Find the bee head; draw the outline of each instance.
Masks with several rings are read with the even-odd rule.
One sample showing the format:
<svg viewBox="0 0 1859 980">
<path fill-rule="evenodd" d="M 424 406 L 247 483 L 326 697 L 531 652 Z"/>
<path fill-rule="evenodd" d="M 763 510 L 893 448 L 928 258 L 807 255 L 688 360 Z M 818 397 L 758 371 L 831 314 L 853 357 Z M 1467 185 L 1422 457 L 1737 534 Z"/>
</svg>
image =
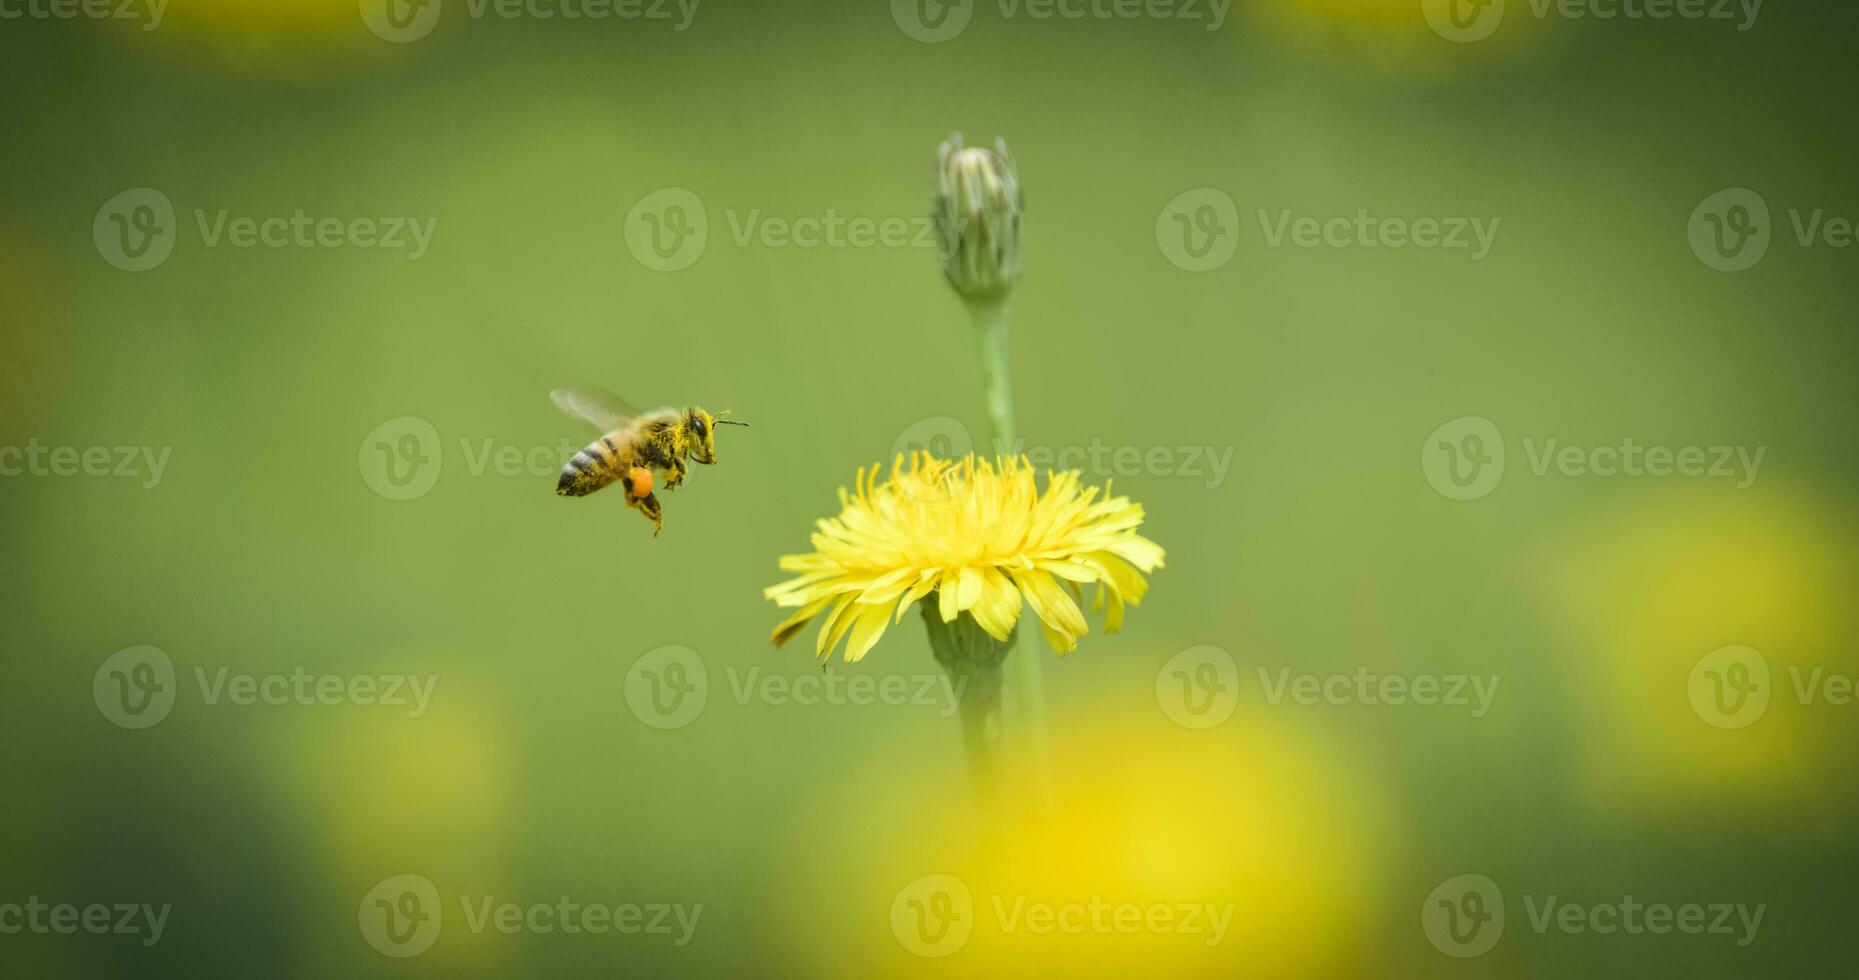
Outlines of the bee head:
<svg viewBox="0 0 1859 980">
<path fill-rule="evenodd" d="M 748 424 L 724 418 L 730 413 L 726 410 L 713 416 L 702 408 L 693 407 L 686 410 L 685 425 L 690 441 L 689 457 L 700 464 L 713 464 L 717 462 L 714 442 L 716 426 L 725 424 L 744 425 Z"/>
</svg>

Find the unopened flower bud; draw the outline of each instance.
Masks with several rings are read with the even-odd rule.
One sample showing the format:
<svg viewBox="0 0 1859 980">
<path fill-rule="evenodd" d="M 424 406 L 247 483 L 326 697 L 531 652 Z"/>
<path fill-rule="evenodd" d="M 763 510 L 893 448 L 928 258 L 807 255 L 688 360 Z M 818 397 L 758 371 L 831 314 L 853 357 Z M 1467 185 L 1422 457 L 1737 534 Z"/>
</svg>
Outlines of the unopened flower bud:
<svg viewBox="0 0 1859 980">
<path fill-rule="evenodd" d="M 998 138 L 994 149 L 965 148 L 959 133 L 940 146 L 938 160 L 939 192 L 934 206 L 945 274 L 955 290 L 970 302 L 996 302 L 1004 299 L 1021 276 L 1020 247 L 1023 202 L 1016 167 L 1004 141 Z"/>
</svg>

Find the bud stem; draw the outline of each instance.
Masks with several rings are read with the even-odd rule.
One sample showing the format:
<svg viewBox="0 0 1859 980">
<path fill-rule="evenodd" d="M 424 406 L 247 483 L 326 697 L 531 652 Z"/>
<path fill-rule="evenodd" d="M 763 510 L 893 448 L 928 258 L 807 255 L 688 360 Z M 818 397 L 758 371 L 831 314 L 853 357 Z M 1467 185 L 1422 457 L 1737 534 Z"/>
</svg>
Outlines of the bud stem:
<svg viewBox="0 0 1859 980">
<path fill-rule="evenodd" d="M 1016 755 L 1023 770 L 1021 784 L 1027 787 L 1034 802 L 1043 807 L 1050 802 L 1049 761 L 1040 656 L 1034 651 L 1022 651 L 1017 657 L 1010 654 L 1017 631 L 1002 648 L 1010 676 L 1007 718 L 1012 727 Z M 966 304 L 976 331 L 993 446 L 998 454 L 1012 453 L 1017 442 L 1013 415 L 1008 354 L 1008 307 L 1005 298 L 970 301 Z"/>
<path fill-rule="evenodd" d="M 983 380 L 993 446 L 997 455 L 1013 452 L 1016 437 L 1011 400 L 1008 342 L 1008 310 L 1005 300 L 978 300 L 966 304 L 975 327 L 983 373 Z"/>
</svg>

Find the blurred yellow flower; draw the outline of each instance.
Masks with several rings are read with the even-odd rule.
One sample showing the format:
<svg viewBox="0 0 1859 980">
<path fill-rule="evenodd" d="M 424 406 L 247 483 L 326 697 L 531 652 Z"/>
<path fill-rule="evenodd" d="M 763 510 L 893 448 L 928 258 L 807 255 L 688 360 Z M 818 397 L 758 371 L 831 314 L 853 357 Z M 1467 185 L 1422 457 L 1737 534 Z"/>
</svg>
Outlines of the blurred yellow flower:
<svg viewBox="0 0 1859 980">
<path fill-rule="evenodd" d="M 906 469 L 899 455 L 887 480 L 878 483 L 881 466 L 858 470 L 856 495 L 840 489 L 841 515 L 818 522 L 811 553 L 782 556 L 779 567 L 798 576 L 764 590 L 765 598 L 800 610 L 776 627 L 771 638 L 778 647 L 824 613 L 815 653 L 824 659 L 849 635 L 845 661 L 857 662 L 911 605 L 935 591 L 944 623 L 967 611 L 992 638 L 1005 642 L 1016 626 L 1024 597 L 1037 615 L 1049 644 L 1060 654 L 1073 650 L 1090 628 L 1074 598 L 1082 584 L 1098 583 L 1093 609 L 1104 609 L 1107 632 L 1120 629 L 1124 604 L 1139 605 L 1148 585 L 1142 575 L 1162 567 L 1165 550 L 1136 532 L 1143 519 L 1142 506 L 1094 487 L 1080 488 L 1077 471 L 1049 473 L 1044 494 L 1037 490 L 1033 468 L 1025 458 L 940 460 L 919 451 Z"/>
<path fill-rule="evenodd" d="M 1711 801 L 1711 816 L 1810 809 L 1834 787 L 1825 778 L 1849 720 L 1799 694 L 1814 671 L 1847 677 L 1859 672 L 1859 660 L 1848 641 L 1855 623 L 1851 584 L 1859 580 L 1848 545 L 1856 525 L 1852 512 L 1783 487 L 1716 495 L 1699 488 L 1674 488 L 1605 516 L 1554 548 L 1545 610 L 1565 634 L 1583 701 L 1594 708 L 1590 723 L 1577 731 L 1591 742 L 1593 798 L 1613 810 L 1631 804 L 1653 809 L 1695 809 L 1700 798 Z M 1756 664 L 1763 698 L 1743 711 L 1715 706 L 1691 688 L 1719 669 L 1727 648 L 1747 650 Z"/>
<path fill-rule="evenodd" d="M 897 731 L 870 759 L 820 791 L 791 821 L 779 873 L 771 877 L 769 929 L 784 938 L 797 973 L 823 978 L 1074 977 L 1205 978 L 1209 977 L 1330 978 L 1431 975 L 1408 967 L 1410 935 L 1429 956 L 1418 919 L 1420 897 L 1403 880 L 1414 832 L 1375 756 L 1323 724 L 1304 724 L 1282 712 L 1240 712 L 1216 733 L 1180 728 L 1115 685 L 1080 692 L 1055 735 L 1052 807 L 993 811 L 966 803 L 960 766 L 934 763 L 932 730 Z M 1030 929 L 1024 911 L 1091 903 L 1206 907 L 1207 929 L 1199 935 L 1145 925 L 1117 931 L 1076 912 L 1071 928 Z M 906 907 L 926 876 L 951 884 L 943 911 Z M 822 825 L 834 827 L 833 847 L 807 849 Z M 1393 951 L 1377 935 L 1399 935 Z M 922 764 L 894 765 L 901 753 Z"/>
</svg>

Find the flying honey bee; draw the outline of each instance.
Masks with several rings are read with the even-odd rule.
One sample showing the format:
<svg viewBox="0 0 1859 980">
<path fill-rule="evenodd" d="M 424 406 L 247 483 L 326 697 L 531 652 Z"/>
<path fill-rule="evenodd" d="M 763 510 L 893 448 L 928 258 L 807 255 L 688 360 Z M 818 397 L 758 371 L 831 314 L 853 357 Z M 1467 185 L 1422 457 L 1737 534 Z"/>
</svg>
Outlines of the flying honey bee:
<svg viewBox="0 0 1859 980">
<path fill-rule="evenodd" d="M 653 522 L 655 537 L 663 527 L 662 507 L 653 492 L 655 481 L 670 491 L 682 485 L 688 471 L 687 460 L 707 465 L 716 464 L 715 426 L 748 424 L 726 418 L 727 410 L 714 415 L 701 408 L 662 408 L 643 413 L 607 392 L 587 389 L 556 389 L 549 396 L 568 415 L 590 422 L 606 434 L 575 454 L 562 469 L 556 490 L 559 496 L 585 496 L 616 482 L 623 484 L 626 502 Z"/>
</svg>

